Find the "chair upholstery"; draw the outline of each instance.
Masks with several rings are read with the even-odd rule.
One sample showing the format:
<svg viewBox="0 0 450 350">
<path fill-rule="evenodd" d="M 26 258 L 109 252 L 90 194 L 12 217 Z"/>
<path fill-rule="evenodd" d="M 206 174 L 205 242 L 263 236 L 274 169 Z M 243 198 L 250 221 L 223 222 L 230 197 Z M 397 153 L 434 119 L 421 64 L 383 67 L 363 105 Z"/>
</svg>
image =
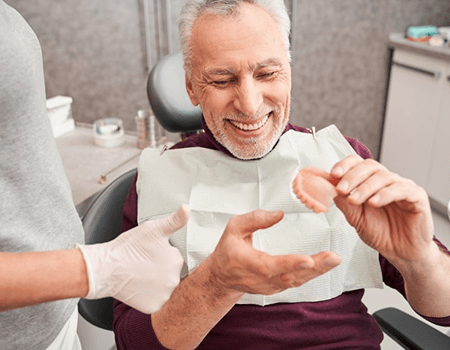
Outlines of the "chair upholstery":
<svg viewBox="0 0 450 350">
<path fill-rule="evenodd" d="M 193 106 L 186 91 L 185 82 L 185 72 L 183 68 L 183 61 L 181 53 L 175 53 L 164 57 L 156 63 L 149 75 L 147 85 L 147 92 L 150 105 L 155 116 L 163 128 L 170 132 L 185 133 L 202 129 L 201 119 L 202 113 L 199 106 Z"/>
<path fill-rule="evenodd" d="M 373 315 L 384 332 L 405 349 L 424 350 L 434 349 L 437 350 L 446 350 L 450 349 L 450 337 L 423 322 L 418 319 L 407 314 L 402 311 L 395 308 L 386 308 L 376 311 Z"/>
<path fill-rule="evenodd" d="M 84 216 L 81 218 L 85 232 L 86 244 L 93 244 L 107 242 L 114 239 L 121 233 L 122 227 L 122 212 L 124 204 L 133 180 L 136 174 L 136 168 L 125 173 L 116 179 L 102 191 L 88 209 Z M 96 300 L 80 299 L 78 304 L 79 312 L 85 320 L 94 325 L 103 329 L 112 330 L 113 314 L 113 298 L 105 298 Z"/>
</svg>

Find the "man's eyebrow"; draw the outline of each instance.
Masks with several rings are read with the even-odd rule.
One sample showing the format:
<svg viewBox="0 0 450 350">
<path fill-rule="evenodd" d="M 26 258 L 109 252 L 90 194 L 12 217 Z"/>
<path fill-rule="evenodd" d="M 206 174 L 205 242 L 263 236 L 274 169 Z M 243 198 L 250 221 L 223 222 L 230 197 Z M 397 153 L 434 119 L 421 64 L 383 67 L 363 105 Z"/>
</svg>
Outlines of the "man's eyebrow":
<svg viewBox="0 0 450 350">
<path fill-rule="evenodd" d="M 218 75 L 234 75 L 236 74 L 235 70 L 227 68 L 221 69 L 217 69 L 213 68 L 205 71 L 205 74 L 209 76 Z"/>
<path fill-rule="evenodd" d="M 255 65 L 254 69 L 263 68 L 270 66 L 274 66 L 281 67 L 282 65 L 282 61 L 276 58 L 270 58 Z"/>
</svg>

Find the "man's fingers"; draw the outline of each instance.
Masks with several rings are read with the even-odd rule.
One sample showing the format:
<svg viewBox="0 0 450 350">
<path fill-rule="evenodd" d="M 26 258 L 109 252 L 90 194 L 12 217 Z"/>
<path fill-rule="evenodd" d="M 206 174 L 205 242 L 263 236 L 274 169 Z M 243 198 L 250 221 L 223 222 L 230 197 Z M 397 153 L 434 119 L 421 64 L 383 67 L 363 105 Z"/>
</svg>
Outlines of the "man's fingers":
<svg viewBox="0 0 450 350">
<path fill-rule="evenodd" d="M 342 196 L 340 195 L 336 197 L 335 196 L 334 201 L 337 207 L 338 208 L 343 212 L 347 220 L 352 225 L 353 225 L 352 220 L 351 222 L 350 217 L 357 213 L 360 208 L 360 205 L 356 204 L 353 203 L 348 200 L 348 196 Z"/>
<path fill-rule="evenodd" d="M 384 166 L 377 162 L 371 159 L 366 159 L 368 160 L 363 160 L 346 171 L 337 185 L 336 188 L 340 194 L 348 194 L 363 183 L 368 179 L 376 174 L 385 177 L 395 175 L 389 172 Z"/>
<path fill-rule="evenodd" d="M 380 190 L 368 200 L 368 203 L 374 207 L 382 207 L 390 204 L 394 202 L 402 202 L 406 209 L 410 211 L 417 211 L 421 210 L 420 206 L 429 206 L 428 199 L 425 191 L 421 188 L 417 186 L 411 181 L 403 181 L 394 183 Z"/>
<path fill-rule="evenodd" d="M 256 231 L 262 229 L 266 229 L 274 225 L 279 222 L 283 218 L 284 214 L 282 211 L 276 211 L 256 210 L 251 212 L 231 218 L 227 226 L 226 231 L 230 232 L 244 236 L 252 235 Z"/>
<path fill-rule="evenodd" d="M 396 182 L 401 182 L 402 180 L 397 174 L 386 171 L 375 172 L 375 173 L 369 177 L 363 182 L 353 189 L 348 198 L 354 204 L 361 204 L 367 201 L 371 197 L 384 188 L 386 188 Z"/>
<path fill-rule="evenodd" d="M 363 158 L 358 155 L 351 155 L 338 162 L 334 165 L 330 171 L 330 175 L 334 177 L 335 178 L 341 178 L 345 173 L 356 165 L 362 162 Z"/>
<path fill-rule="evenodd" d="M 317 275 L 323 274 L 341 263 L 341 258 L 335 253 L 329 251 L 325 251 L 312 255 L 312 256 L 296 254 L 288 255 L 279 255 L 275 256 L 267 255 L 265 266 L 270 273 L 270 277 L 278 275 L 292 274 L 296 275 L 303 271 L 313 272 Z"/>
<path fill-rule="evenodd" d="M 266 253 L 257 251 L 258 253 L 257 259 L 255 259 L 255 265 L 259 270 L 258 272 L 268 278 L 288 273 L 292 273 L 297 271 L 302 268 L 310 268 L 314 266 L 314 261 L 310 256 L 306 255 L 295 254 L 287 255 L 270 255 Z"/>
<path fill-rule="evenodd" d="M 301 256 L 305 259 L 295 265 L 293 269 L 280 275 L 280 280 L 288 284 L 290 287 L 299 286 L 314 278 L 319 276 L 329 271 L 341 263 L 341 258 L 335 253 L 328 251 L 324 251 L 311 256 Z"/>
<path fill-rule="evenodd" d="M 350 156 L 336 164 L 333 168 L 332 173 L 336 174 L 343 171 L 339 182 L 336 187 L 342 198 L 335 198 L 335 202 L 342 209 L 344 200 L 349 202 L 348 206 L 360 205 L 366 202 L 375 207 L 381 207 L 393 202 L 404 200 L 411 202 L 419 201 L 423 196 L 417 192 L 417 186 L 410 180 L 404 179 L 397 174 L 389 171 L 381 164 L 371 159 L 363 160 L 355 156 Z"/>
<path fill-rule="evenodd" d="M 316 254 L 310 257 L 314 260 L 314 268 L 317 272 L 324 273 L 337 266 L 341 263 L 341 259 L 342 260 L 340 256 L 333 252 L 328 251 L 324 251 Z"/>
<path fill-rule="evenodd" d="M 177 231 L 186 225 L 190 217 L 190 207 L 184 203 L 177 211 L 162 219 L 158 223 L 159 229 L 166 235 L 164 236 L 170 237 L 173 233 Z"/>
<path fill-rule="evenodd" d="M 426 192 L 412 181 L 407 179 L 402 178 L 396 174 L 387 172 L 387 174 L 375 174 L 358 187 L 352 191 L 350 195 L 343 195 L 337 196 L 334 200 L 339 209 L 345 213 L 349 213 L 355 210 L 359 206 L 366 203 L 373 207 L 380 208 L 395 202 L 401 202 L 410 203 L 407 209 L 415 207 L 418 211 L 422 202 L 426 207 L 428 204 Z"/>
</svg>

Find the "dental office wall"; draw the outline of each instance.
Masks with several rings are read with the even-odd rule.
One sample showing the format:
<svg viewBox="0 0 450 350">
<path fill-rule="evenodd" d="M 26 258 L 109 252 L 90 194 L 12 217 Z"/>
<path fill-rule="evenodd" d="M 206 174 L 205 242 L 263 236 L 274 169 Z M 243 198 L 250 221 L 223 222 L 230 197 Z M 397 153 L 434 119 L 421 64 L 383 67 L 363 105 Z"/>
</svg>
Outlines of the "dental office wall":
<svg viewBox="0 0 450 350">
<path fill-rule="evenodd" d="M 293 54 L 293 84 L 291 121 L 295 124 L 319 129 L 332 123 L 336 124 L 344 134 L 358 139 L 369 147 L 374 156 L 378 156 L 388 75 L 388 35 L 392 32 L 404 32 L 409 25 L 450 25 L 450 1 L 444 0 L 285 0 L 293 18 L 292 50 Z M 146 84 L 148 70 L 161 55 L 180 50 L 176 20 L 183 0 L 38 0 L 4 0 L 22 14 L 37 34 L 43 50 L 47 96 L 66 95 L 73 97 L 73 114 L 76 121 L 90 123 L 100 118 L 115 117 L 123 119 L 126 130 L 135 130 L 134 117 L 138 109 L 147 109 Z"/>
</svg>

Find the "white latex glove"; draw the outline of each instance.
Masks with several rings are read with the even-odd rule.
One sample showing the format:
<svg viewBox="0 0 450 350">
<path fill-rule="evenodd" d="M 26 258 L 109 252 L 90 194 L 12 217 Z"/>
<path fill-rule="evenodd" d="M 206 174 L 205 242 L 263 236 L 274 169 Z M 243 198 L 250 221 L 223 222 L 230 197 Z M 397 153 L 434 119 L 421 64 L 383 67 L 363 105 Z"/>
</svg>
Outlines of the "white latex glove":
<svg viewBox="0 0 450 350">
<path fill-rule="evenodd" d="M 162 219 L 151 221 L 147 221 L 136 227 L 123 233 L 115 239 L 107 243 L 91 245 L 76 245 L 82 252 L 86 263 L 89 282 L 89 292 L 85 299 L 98 299 L 111 296 L 142 312 L 149 314 L 158 311 L 168 299 L 180 280 L 180 273 L 183 263 L 183 259 L 179 251 L 168 243 L 168 239 L 173 233 L 185 226 L 190 216 L 190 208 L 186 205 L 182 205 L 178 211 Z"/>
</svg>

